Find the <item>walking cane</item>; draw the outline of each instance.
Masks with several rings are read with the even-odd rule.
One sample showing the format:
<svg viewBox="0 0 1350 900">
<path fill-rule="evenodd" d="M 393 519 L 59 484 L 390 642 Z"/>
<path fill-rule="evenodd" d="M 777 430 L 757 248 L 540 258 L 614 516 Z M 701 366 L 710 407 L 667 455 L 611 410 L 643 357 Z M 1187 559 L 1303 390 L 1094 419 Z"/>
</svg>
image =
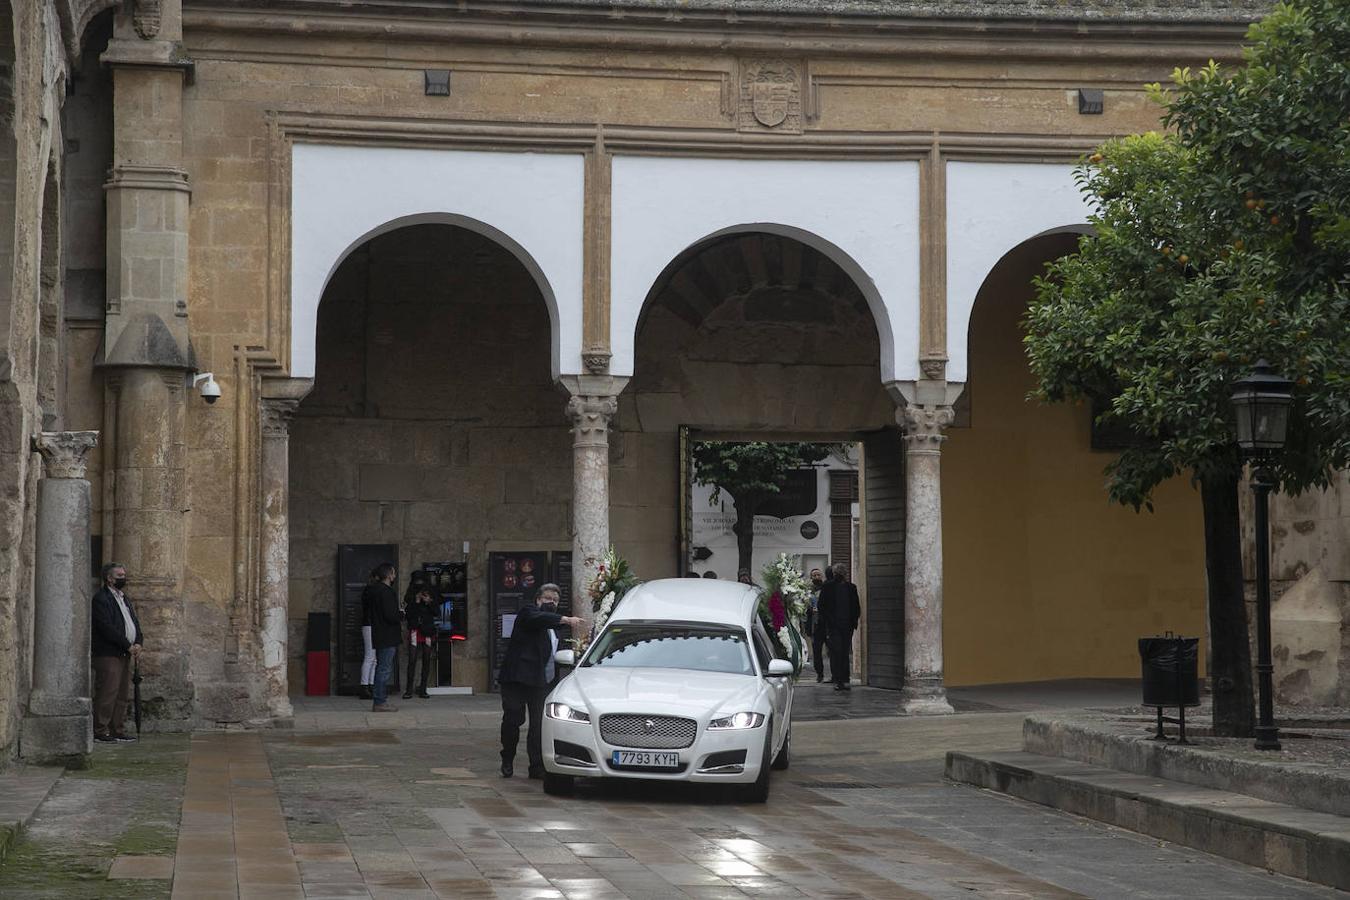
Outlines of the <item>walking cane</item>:
<svg viewBox="0 0 1350 900">
<path fill-rule="evenodd" d="M 135 726 L 138 738 L 140 736 L 142 727 L 141 700 L 141 693 L 140 688 L 142 677 L 139 671 L 139 666 L 137 661 L 133 661 L 133 675 L 132 679 L 133 687 L 133 714 Z"/>
</svg>

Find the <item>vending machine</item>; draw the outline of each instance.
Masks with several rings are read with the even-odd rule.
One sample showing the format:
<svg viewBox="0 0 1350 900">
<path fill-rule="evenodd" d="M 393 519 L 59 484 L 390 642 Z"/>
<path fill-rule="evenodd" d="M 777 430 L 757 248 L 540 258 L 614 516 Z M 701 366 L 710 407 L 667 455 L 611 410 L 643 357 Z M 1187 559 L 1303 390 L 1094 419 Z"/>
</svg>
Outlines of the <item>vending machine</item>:
<svg viewBox="0 0 1350 900">
<path fill-rule="evenodd" d="M 424 562 L 421 566 L 438 600 L 436 643 L 434 647 L 435 675 L 428 693 L 471 693 L 471 687 L 452 687 L 455 649 L 468 639 L 468 609 L 467 568 L 465 562 Z"/>
</svg>

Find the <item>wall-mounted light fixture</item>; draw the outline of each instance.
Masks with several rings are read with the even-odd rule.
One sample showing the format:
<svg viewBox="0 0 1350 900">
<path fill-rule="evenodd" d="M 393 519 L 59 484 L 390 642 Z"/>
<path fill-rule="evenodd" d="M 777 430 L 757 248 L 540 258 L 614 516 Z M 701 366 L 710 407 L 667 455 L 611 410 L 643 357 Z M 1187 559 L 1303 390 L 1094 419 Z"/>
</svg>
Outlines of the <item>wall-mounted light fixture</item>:
<svg viewBox="0 0 1350 900">
<path fill-rule="evenodd" d="M 426 69 L 424 73 L 424 88 L 426 96 L 450 96 L 450 69 Z"/>
<path fill-rule="evenodd" d="M 1078 88 L 1078 110 L 1080 114 L 1089 115 L 1101 115 L 1104 110 L 1104 91 L 1100 89 L 1094 89 Z"/>
</svg>

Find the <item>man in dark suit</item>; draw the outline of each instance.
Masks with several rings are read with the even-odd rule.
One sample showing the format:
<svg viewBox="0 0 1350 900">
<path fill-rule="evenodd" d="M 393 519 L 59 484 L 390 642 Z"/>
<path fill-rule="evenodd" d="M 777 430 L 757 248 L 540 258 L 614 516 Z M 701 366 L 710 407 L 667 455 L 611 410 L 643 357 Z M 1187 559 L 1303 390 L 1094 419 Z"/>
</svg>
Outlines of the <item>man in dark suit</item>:
<svg viewBox="0 0 1350 900">
<path fill-rule="evenodd" d="M 103 584 L 92 600 L 91 656 L 95 679 L 94 714 L 94 740 L 105 743 L 135 741 L 122 730 L 131 688 L 133 661 L 140 656 L 144 638 L 134 608 L 124 592 L 127 584 L 126 568 L 121 563 L 109 563 L 102 568 Z"/>
<path fill-rule="evenodd" d="M 837 691 L 849 691 L 852 636 L 860 618 L 860 601 L 856 586 L 849 582 L 847 568 L 841 563 L 836 563 L 831 567 L 834 577 L 822 587 L 819 603 L 820 617 L 828 630 L 828 636 L 831 674 Z"/>
<path fill-rule="evenodd" d="M 395 566 L 387 561 L 376 568 L 371 600 L 372 642 L 377 658 L 372 694 L 372 712 L 396 712 L 398 707 L 387 702 L 387 686 L 394 667 L 398 648 L 402 638 L 402 618 L 397 594 L 393 586 L 397 576 Z"/>
<path fill-rule="evenodd" d="M 561 625 L 575 629 L 581 627 L 581 619 L 573 616 L 561 616 L 556 612 L 561 591 L 555 583 L 540 586 L 533 604 L 525 604 L 517 611 L 512 631 L 499 675 L 503 712 L 501 728 L 501 772 L 503 777 L 511 777 L 521 727 L 528 711 L 529 725 L 527 744 L 530 778 L 544 778 L 541 735 L 544 702 L 556 675 L 553 655 L 559 642 L 554 629 Z"/>
</svg>

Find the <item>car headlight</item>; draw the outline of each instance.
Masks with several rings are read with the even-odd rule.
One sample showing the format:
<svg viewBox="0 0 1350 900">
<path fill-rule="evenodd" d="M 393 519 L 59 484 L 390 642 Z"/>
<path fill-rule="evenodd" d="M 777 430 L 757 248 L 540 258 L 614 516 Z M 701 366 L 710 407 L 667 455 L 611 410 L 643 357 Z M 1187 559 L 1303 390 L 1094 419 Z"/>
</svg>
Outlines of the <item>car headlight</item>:
<svg viewBox="0 0 1350 900">
<path fill-rule="evenodd" d="M 765 718 L 764 714 L 752 712 L 741 712 L 735 714 L 711 720 L 708 726 L 709 730 L 744 729 L 750 729 L 758 727 L 763 724 Z"/>
<path fill-rule="evenodd" d="M 547 704 L 545 710 L 547 716 L 556 719 L 586 723 L 590 722 L 590 717 L 587 711 L 575 708 L 563 703 L 552 702 Z"/>
</svg>

